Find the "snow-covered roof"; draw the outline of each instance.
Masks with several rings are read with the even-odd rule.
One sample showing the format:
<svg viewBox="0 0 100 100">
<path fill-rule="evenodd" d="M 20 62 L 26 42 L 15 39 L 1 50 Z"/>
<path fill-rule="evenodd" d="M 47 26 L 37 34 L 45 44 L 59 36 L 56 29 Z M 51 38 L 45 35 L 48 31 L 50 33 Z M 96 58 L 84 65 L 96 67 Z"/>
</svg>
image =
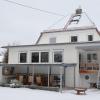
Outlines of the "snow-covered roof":
<svg viewBox="0 0 100 100">
<path fill-rule="evenodd" d="M 58 31 L 63 31 L 67 30 L 67 31 L 71 30 L 75 30 L 79 29 L 77 30 L 82 29 L 92 29 L 96 28 L 97 30 L 97 28 L 94 23 L 93 21 L 92 23 L 92 21 L 89 17 L 86 12 L 82 12 L 77 14 L 76 11 L 75 13 L 71 14 L 73 15 L 67 16 L 67 18 L 63 20 L 63 27 L 59 28 L 58 28 L 54 26 L 54 28 L 47 30 L 43 31 L 43 33 L 47 32 L 51 32 L 55 31 L 53 32 Z M 81 9 L 76 9 L 79 10 Z"/>
<path fill-rule="evenodd" d="M 82 14 L 74 14 L 72 18 L 68 20 L 71 22 L 67 23 L 68 25 L 67 27 L 65 24 L 65 28 L 68 29 L 78 28 L 81 27 L 79 28 L 84 27 L 97 27 L 95 25 L 87 15 L 85 12 L 80 13 Z"/>
</svg>

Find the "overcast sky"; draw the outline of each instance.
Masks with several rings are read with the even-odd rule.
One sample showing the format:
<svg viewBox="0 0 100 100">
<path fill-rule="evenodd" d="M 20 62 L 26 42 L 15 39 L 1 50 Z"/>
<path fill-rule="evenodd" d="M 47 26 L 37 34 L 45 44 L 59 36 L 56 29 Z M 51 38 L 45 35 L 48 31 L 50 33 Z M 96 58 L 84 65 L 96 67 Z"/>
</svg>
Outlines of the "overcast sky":
<svg viewBox="0 0 100 100">
<path fill-rule="evenodd" d="M 3 1 L 5 0 L 0 0 L 0 46 L 6 45 L 14 43 L 21 44 L 30 44 L 34 43 L 37 39 L 41 31 L 48 29 L 48 27 L 52 25 L 55 22 L 61 18 L 61 16 L 59 16 L 48 14 L 38 11 L 31 9 L 26 8 L 16 5 Z M 81 6 L 84 11 L 86 11 L 89 16 L 95 23 L 100 30 L 100 0 L 12 0 L 10 1 L 15 1 L 19 3 L 31 6 L 37 8 L 49 11 L 54 12 L 65 15 L 73 13 L 75 9 Z"/>
</svg>

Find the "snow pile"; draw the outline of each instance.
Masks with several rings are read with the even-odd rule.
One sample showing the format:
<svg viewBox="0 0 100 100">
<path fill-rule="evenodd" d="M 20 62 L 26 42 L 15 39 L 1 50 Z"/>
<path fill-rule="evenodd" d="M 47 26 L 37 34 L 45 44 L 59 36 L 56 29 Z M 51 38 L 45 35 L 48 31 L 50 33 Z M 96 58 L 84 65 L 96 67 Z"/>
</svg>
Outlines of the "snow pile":
<svg viewBox="0 0 100 100">
<path fill-rule="evenodd" d="M 0 98 L 3 100 L 99 100 L 100 98 L 100 90 L 94 89 L 88 90 L 86 91 L 86 95 L 76 95 L 76 91 L 72 90 L 67 90 L 62 93 L 56 92 L 47 91 L 30 89 L 24 88 L 12 88 L 0 87 Z"/>
</svg>

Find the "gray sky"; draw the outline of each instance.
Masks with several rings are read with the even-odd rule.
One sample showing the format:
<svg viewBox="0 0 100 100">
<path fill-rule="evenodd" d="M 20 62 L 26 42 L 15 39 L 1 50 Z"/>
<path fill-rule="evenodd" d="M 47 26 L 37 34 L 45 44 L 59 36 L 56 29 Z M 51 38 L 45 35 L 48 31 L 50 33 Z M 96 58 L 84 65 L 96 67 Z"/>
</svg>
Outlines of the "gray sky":
<svg viewBox="0 0 100 100">
<path fill-rule="evenodd" d="M 55 22 L 62 17 L 60 16 L 59 16 L 48 14 L 34 10 L 26 8 L 16 5 L 3 1 L 5 0 L 0 0 L 0 46 L 6 45 L 9 44 L 15 43 L 15 42 L 19 44 L 30 44 L 34 43 L 37 39 L 41 31 L 45 30 Z M 73 13 L 75 9 L 79 7 L 80 6 L 82 7 L 84 11 L 86 11 L 89 16 L 95 23 L 100 30 L 100 20 L 99 22 L 100 16 L 100 0 L 11 0 L 16 2 L 31 6 L 37 8 L 49 11 L 54 12 L 65 15 Z"/>
</svg>

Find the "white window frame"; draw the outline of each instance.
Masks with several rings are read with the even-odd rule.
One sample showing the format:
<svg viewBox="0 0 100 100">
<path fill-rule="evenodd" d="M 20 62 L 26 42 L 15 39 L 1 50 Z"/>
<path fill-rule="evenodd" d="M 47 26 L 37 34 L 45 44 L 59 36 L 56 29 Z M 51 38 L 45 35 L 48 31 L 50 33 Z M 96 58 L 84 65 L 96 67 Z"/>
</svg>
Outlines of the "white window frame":
<svg viewBox="0 0 100 100">
<path fill-rule="evenodd" d="M 94 51 L 93 52 L 89 51 L 91 52 L 88 51 L 86 54 L 86 59 L 88 63 L 88 60 L 87 55 L 90 54 L 92 55 L 91 62 L 98 62 L 98 53 Z M 97 56 L 97 60 L 94 60 L 93 58 L 93 54 L 96 54 Z"/>
<path fill-rule="evenodd" d="M 53 50 L 53 55 L 52 59 L 54 64 L 60 64 L 64 62 L 64 50 L 60 49 L 62 50 L 58 49 L 54 49 L 56 50 Z M 62 62 L 55 62 L 54 59 L 54 53 L 56 52 L 62 52 Z"/>
<path fill-rule="evenodd" d="M 92 34 L 88 34 L 87 37 L 87 41 L 89 42 L 93 42 L 94 40 L 94 35 Z M 89 35 L 93 36 L 92 37 L 92 41 L 89 41 L 88 37 L 89 39 Z"/>
<path fill-rule="evenodd" d="M 77 35 L 71 35 L 70 38 L 71 43 L 77 43 L 78 41 L 79 36 Z M 77 37 L 77 41 L 73 42 L 72 41 L 72 37 Z"/>
<path fill-rule="evenodd" d="M 35 64 L 48 64 L 50 61 L 50 51 L 48 50 L 31 50 L 30 53 L 30 60 L 29 58 L 30 62 L 30 63 Z M 48 52 L 49 56 L 49 57 L 48 60 L 49 58 L 48 62 L 41 62 L 41 52 Z M 37 62 L 31 62 L 32 58 L 31 60 L 32 53 L 34 53 L 35 52 L 39 52 L 39 62 L 35 63 Z"/>
<path fill-rule="evenodd" d="M 18 54 L 18 63 L 23 64 L 28 62 L 28 52 L 26 51 L 19 51 Z M 20 54 L 22 53 L 26 53 L 26 62 L 22 63 L 20 61 Z"/>
</svg>

